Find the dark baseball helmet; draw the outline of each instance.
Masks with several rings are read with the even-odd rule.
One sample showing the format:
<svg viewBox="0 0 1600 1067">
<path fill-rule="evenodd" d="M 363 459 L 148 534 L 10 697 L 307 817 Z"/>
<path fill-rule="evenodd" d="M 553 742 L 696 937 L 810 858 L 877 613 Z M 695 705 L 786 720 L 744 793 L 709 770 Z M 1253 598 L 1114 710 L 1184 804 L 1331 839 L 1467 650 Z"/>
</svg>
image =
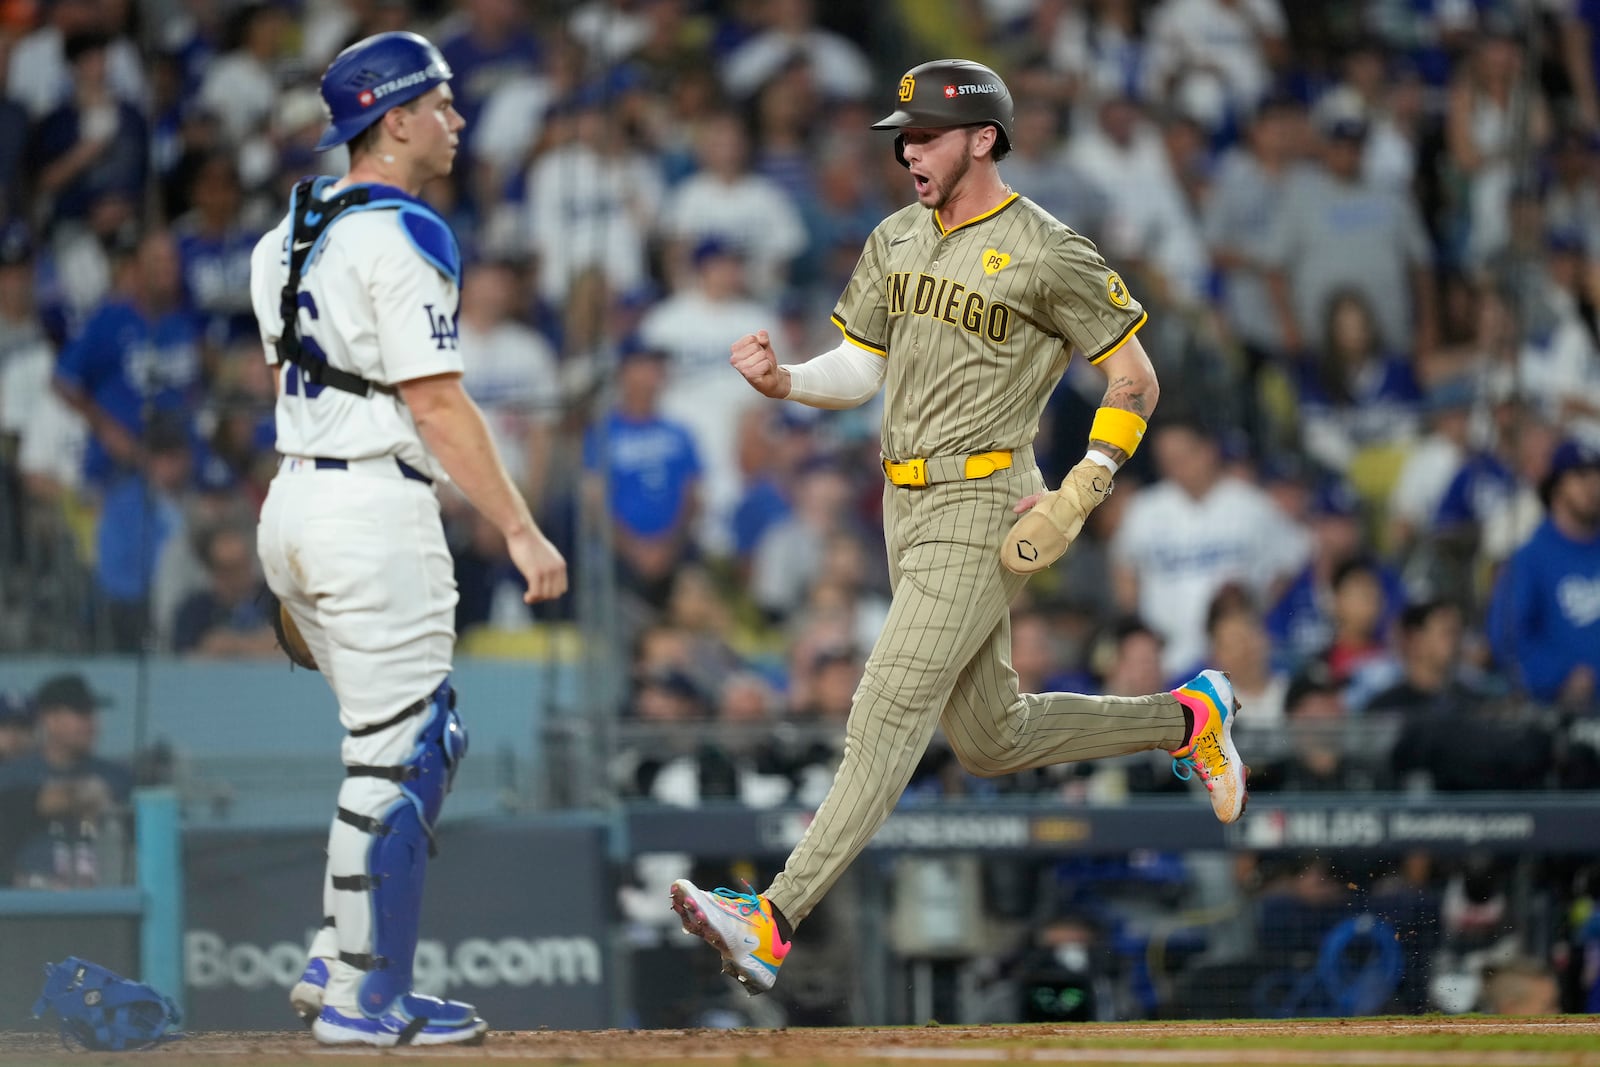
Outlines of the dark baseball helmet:
<svg viewBox="0 0 1600 1067">
<path fill-rule="evenodd" d="M 1012 96 L 1002 79 L 991 68 L 972 61 L 957 59 L 944 59 L 925 63 L 908 70 L 898 82 L 898 109 L 873 125 L 873 129 L 933 128 L 982 124 L 993 125 L 997 131 L 997 158 L 1010 150 L 1009 130 L 1014 112 Z M 895 139 L 896 158 L 905 166 L 903 134 Z"/>
<path fill-rule="evenodd" d="M 336 56 L 321 79 L 321 93 L 330 117 L 330 124 L 315 147 L 319 152 L 347 142 L 378 121 L 386 111 L 428 93 L 435 86 L 451 80 L 451 68 L 434 45 L 415 33 L 396 31 L 372 35 L 348 47 Z"/>
</svg>

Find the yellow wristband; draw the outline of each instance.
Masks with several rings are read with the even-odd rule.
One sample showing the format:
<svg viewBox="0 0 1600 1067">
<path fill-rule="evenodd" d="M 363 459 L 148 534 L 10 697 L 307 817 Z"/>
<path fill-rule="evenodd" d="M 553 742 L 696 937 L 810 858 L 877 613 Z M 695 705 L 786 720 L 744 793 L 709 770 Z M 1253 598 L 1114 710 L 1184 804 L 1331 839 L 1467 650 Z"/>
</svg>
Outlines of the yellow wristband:
<svg viewBox="0 0 1600 1067">
<path fill-rule="evenodd" d="M 1147 426 L 1146 420 L 1134 413 L 1122 409 L 1102 407 L 1097 410 L 1089 436 L 1090 441 L 1101 441 L 1120 449 L 1128 458 L 1133 455 L 1141 442 Z"/>
</svg>

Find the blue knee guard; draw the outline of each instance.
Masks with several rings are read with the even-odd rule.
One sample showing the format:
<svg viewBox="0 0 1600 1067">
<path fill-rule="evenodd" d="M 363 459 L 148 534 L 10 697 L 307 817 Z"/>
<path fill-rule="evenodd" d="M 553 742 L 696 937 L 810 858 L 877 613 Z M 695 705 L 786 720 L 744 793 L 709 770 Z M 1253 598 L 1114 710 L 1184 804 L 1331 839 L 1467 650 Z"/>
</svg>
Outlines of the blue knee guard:
<svg viewBox="0 0 1600 1067">
<path fill-rule="evenodd" d="M 338 818 L 372 835 L 362 887 L 369 891 L 372 919 L 372 953 L 363 957 L 341 953 L 341 959 L 367 972 L 360 985 L 359 1002 L 362 1012 L 374 1018 L 383 1014 L 400 996 L 411 992 L 426 863 L 435 850 L 432 832 L 457 769 L 467 750 L 467 734 L 454 709 L 455 697 L 448 678 L 413 713 L 427 716 L 408 760 L 395 767 L 350 767 L 348 774 L 387 778 L 395 782 L 402 795 L 377 819 L 341 810 Z"/>
</svg>

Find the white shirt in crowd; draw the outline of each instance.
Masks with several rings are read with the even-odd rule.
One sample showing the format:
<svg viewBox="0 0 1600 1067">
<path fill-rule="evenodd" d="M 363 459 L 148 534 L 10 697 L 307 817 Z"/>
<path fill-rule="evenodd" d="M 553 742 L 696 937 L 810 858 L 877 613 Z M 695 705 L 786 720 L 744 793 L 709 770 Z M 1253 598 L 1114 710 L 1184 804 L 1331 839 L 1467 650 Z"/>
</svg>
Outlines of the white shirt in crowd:
<svg viewBox="0 0 1600 1067">
<path fill-rule="evenodd" d="M 691 244 L 706 237 L 716 237 L 734 245 L 744 252 L 751 272 L 747 283 L 753 292 L 770 293 L 777 289 L 788 263 L 805 248 L 807 237 L 802 219 L 792 201 L 776 183 L 766 177 L 747 173 L 730 183 L 703 170 L 684 180 L 674 191 L 665 212 L 668 233 Z"/>
<path fill-rule="evenodd" d="M 825 98 L 855 100 L 868 96 L 874 86 L 872 69 L 863 52 L 847 38 L 823 29 L 815 28 L 798 35 L 781 29 L 769 29 L 736 48 L 725 62 L 722 73 L 724 85 L 734 97 L 746 98 L 755 94 L 782 69 L 800 56 L 808 64 L 813 82 Z"/>
<path fill-rule="evenodd" d="M 1264 97 L 1272 82 L 1262 38 L 1282 38 L 1288 26 L 1279 0 L 1166 0 L 1153 11 L 1150 22 L 1151 76 L 1157 89 L 1164 88 L 1169 78 L 1177 77 L 1170 94 L 1184 113 L 1214 128 L 1231 112 L 1248 112 Z"/>
<path fill-rule="evenodd" d="M 73 88 L 71 69 L 65 58 L 64 37 L 54 25 L 47 25 L 25 36 L 12 50 L 7 68 L 6 95 L 24 106 L 35 120 L 40 119 L 72 98 Z M 120 37 L 111 41 L 107 53 L 106 75 L 110 88 L 118 98 L 137 107 L 142 107 L 146 99 L 146 84 L 138 49 L 132 41 Z"/>
<path fill-rule="evenodd" d="M 741 335 L 773 327 L 779 317 L 773 309 L 748 298 L 714 302 L 695 289 L 670 296 L 648 312 L 640 324 L 640 334 L 648 345 L 666 352 L 670 362 L 660 406 L 662 415 L 687 427 L 703 462 L 702 487 L 703 518 L 699 541 L 706 550 L 718 556 L 732 553 L 731 518 L 743 487 L 737 459 L 736 432 L 740 414 L 749 406 L 765 402 L 738 374 L 728 371 L 729 344 Z"/>
<path fill-rule="evenodd" d="M 459 345 L 464 366 L 463 385 L 482 410 L 497 450 L 514 483 L 525 484 L 528 474 L 526 439 L 530 427 L 553 425 L 559 418 L 561 401 L 558 364 L 553 348 L 538 332 L 519 322 L 505 321 L 481 333 L 463 322 L 459 330 Z"/>
<path fill-rule="evenodd" d="M 1134 569 L 1138 577 L 1138 615 L 1164 638 L 1163 669 L 1176 673 L 1200 661 L 1206 650 L 1205 618 L 1212 599 L 1224 584 L 1237 581 L 1262 598 L 1278 580 L 1291 577 L 1304 566 L 1310 554 L 1309 536 L 1286 516 L 1261 489 L 1236 479 L 1224 478 L 1200 501 L 1168 481 L 1141 490 L 1130 504 L 1111 545 L 1113 560 Z"/>
<path fill-rule="evenodd" d="M 530 170 L 528 178 L 528 233 L 540 260 L 539 283 L 542 297 L 554 304 L 562 303 L 575 277 L 590 267 L 602 268 L 614 292 L 625 293 L 639 288 L 647 279 L 646 249 L 648 224 L 657 216 L 664 188 L 655 163 L 637 154 L 608 158 L 588 146 L 576 144 L 549 151 Z"/>
</svg>

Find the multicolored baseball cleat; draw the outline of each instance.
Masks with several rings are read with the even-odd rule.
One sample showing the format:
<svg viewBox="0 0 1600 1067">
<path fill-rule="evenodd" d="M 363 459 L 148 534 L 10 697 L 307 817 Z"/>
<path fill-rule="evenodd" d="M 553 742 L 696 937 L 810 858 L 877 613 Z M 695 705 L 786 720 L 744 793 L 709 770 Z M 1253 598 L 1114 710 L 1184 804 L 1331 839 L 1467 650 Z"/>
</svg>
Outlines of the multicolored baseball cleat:
<svg viewBox="0 0 1600 1067">
<path fill-rule="evenodd" d="M 482 1041 L 489 1028 L 471 1004 L 411 993 L 402 995 L 378 1018 L 369 1018 L 356 1009 L 344 1010 L 328 1006 L 322 1008 L 312 1027 L 314 1038 L 323 1045 L 346 1045 L 359 1044 L 378 1047 L 474 1044 Z"/>
<path fill-rule="evenodd" d="M 1214 813 L 1222 823 L 1233 823 L 1243 814 L 1248 800 L 1247 787 L 1248 767 L 1244 765 L 1232 741 L 1231 730 L 1240 706 L 1228 677 L 1224 672 L 1208 669 L 1170 693 L 1192 713 L 1194 726 L 1188 741 L 1180 748 L 1172 751 L 1174 773 L 1181 779 L 1189 781 L 1197 772 L 1209 793 Z"/>
<path fill-rule="evenodd" d="M 780 935 L 770 901 L 753 893 L 740 893 L 723 887 L 707 893 L 686 879 L 680 879 L 671 884 L 671 907 L 680 917 L 685 932 L 703 939 L 720 953 L 723 959 L 723 971 L 737 979 L 751 996 L 771 990 L 778 972 L 791 947 Z"/>
<path fill-rule="evenodd" d="M 321 1011 L 328 977 L 327 961 L 318 957 L 312 957 L 296 984 L 291 989 L 289 997 L 292 1008 L 308 1027 L 312 1025 Z"/>
</svg>

